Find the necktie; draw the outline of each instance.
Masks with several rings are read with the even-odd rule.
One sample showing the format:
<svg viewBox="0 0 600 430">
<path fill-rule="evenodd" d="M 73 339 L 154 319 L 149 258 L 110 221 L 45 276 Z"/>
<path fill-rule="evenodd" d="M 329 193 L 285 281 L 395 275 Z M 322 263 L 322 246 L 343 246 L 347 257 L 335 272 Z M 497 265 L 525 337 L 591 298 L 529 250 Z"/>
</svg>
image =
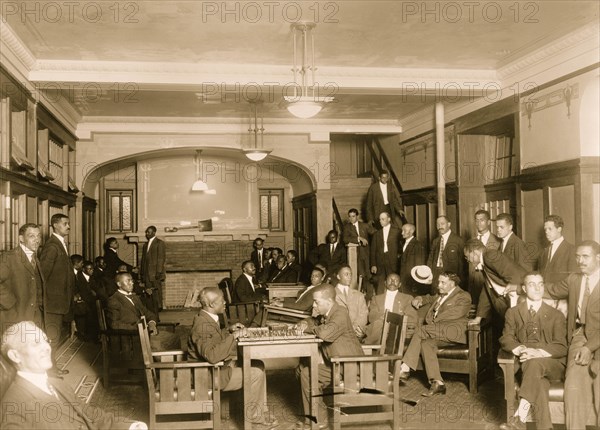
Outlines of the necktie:
<svg viewBox="0 0 600 430">
<path fill-rule="evenodd" d="M 437 261 L 437 267 L 439 268 L 443 267 L 442 255 L 444 250 L 445 245 L 443 236 L 440 236 L 440 248 Z"/>
<path fill-rule="evenodd" d="M 553 244 L 552 242 L 548 250 L 548 261 L 547 261 L 549 264 L 552 258 L 552 254 Z"/>
<path fill-rule="evenodd" d="M 262 250 L 258 252 L 258 259 L 260 267 L 260 269 L 263 269 L 263 263 Z"/>
<path fill-rule="evenodd" d="M 30 262 L 34 269 L 35 271 L 36 267 L 35 257 L 32 255 Z"/>
<path fill-rule="evenodd" d="M 529 311 L 530 317 L 531 320 L 535 319 L 536 314 L 536 310 L 533 307 L 533 305 L 530 305 Z"/>
<path fill-rule="evenodd" d="M 589 281 L 589 277 L 585 276 L 586 280 L 585 282 L 585 286 L 583 298 L 579 315 L 579 320 L 581 325 L 585 324 L 585 319 L 586 311 L 590 296 L 591 295 Z"/>
<path fill-rule="evenodd" d="M 47 388 L 50 393 L 56 398 L 58 399 L 58 394 L 54 388 L 50 383 L 51 382 L 47 381 Z"/>
<path fill-rule="evenodd" d="M 436 317 L 439 309 L 440 308 L 442 303 L 441 303 L 446 294 L 439 294 L 439 297 L 433 308 L 434 318 Z"/>
</svg>

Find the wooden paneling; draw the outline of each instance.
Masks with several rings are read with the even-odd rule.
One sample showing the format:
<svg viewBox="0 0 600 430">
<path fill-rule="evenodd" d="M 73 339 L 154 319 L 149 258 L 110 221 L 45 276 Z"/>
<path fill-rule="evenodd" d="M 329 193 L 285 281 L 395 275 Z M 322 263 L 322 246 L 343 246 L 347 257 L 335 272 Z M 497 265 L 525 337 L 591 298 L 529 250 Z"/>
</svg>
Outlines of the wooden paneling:
<svg viewBox="0 0 600 430">
<path fill-rule="evenodd" d="M 576 243 L 575 234 L 575 185 L 567 185 L 560 187 L 549 187 L 548 192 L 548 205 L 549 207 L 548 214 L 560 215 L 563 219 L 565 223 L 563 230 L 563 235 L 568 242 L 572 243 Z"/>
<path fill-rule="evenodd" d="M 537 245 L 541 248 L 545 242 L 543 229 L 544 209 L 544 192 L 540 189 L 537 190 L 529 191 L 522 191 L 522 209 L 521 207 L 523 223 L 518 235 L 528 244 L 526 245 L 533 247 Z"/>
</svg>

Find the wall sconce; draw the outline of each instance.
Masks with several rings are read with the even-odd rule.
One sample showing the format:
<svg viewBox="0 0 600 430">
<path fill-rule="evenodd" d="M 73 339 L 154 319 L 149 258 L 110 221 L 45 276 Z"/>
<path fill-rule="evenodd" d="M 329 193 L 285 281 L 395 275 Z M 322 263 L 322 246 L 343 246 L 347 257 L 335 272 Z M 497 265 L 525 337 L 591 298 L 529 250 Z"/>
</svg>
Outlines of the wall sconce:
<svg viewBox="0 0 600 430">
<path fill-rule="evenodd" d="M 563 89 L 563 95 L 565 102 L 567 106 L 567 117 L 570 118 L 570 112 L 571 100 L 573 93 L 573 88 L 571 85 L 567 85 L 567 87 Z"/>
<path fill-rule="evenodd" d="M 528 128 L 530 131 L 531 127 L 531 118 L 535 108 L 535 102 L 532 101 L 528 101 L 524 103 L 524 105 L 528 120 Z"/>
</svg>

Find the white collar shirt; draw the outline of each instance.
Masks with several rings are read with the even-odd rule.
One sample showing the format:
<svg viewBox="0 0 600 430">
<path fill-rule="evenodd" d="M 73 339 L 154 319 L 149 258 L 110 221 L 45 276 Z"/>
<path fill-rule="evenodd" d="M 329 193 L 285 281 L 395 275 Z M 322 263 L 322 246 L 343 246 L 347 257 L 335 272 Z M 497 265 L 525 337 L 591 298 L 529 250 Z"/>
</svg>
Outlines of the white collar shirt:
<svg viewBox="0 0 600 430">
<path fill-rule="evenodd" d="M 379 182 L 379 186 L 382 193 L 384 204 L 387 205 L 389 204 L 388 195 L 387 184 L 383 184 L 380 180 Z"/>
<path fill-rule="evenodd" d="M 561 236 L 560 237 L 553 241 L 552 241 L 551 245 L 550 254 L 550 260 L 553 257 L 557 249 L 564 240 L 564 238 L 565 237 Z"/>
<path fill-rule="evenodd" d="M 59 235 L 55 233 L 52 233 L 62 244 L 64 248 L 66 253 L 69 254 L 65 239 L 64 238 L 64 237 Z"/>
<path fill-rule="evenodd" d="M 384 309 L 391 311 L 393 310 L 393 308 L 398 291 L 398 290 L 393 291 L 387 290 L 386 289 L 386 294 L 384 302 Z"/>
<path fill-rule="evenodd" d="M 390 230 L 391 226 L 391 224 L 387 224 L 389 225 L 384 226 L 382 230 L 383 236 L 384 249 L 384 253 L 387 253 L 388 251 L 388 245 L 387 243 Z"/>
</svg>

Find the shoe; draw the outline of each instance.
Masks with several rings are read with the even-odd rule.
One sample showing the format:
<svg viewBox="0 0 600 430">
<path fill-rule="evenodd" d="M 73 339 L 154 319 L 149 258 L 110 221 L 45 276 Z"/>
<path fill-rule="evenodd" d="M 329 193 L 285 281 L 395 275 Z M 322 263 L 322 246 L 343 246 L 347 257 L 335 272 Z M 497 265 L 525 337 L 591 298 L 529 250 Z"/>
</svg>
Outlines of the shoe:
<svg viewBox="0 0 600 430">
<path fill-rule="evenodd" d="M 275 419 L 271 419 L 271 420 L 266 419 L 261 421 L 256 422 L 252 422 L 252 425 L 253 429 L 264 430 L 269 430 L 277 428 L 279 426 L 279 422 Z"/>
<path fill-rule="evenodd" d="M 504 430 L 526 430 L 526 424 L 520 420 L 518 416 L 514 416 L 510 418 L 508 422 L 504 423 L 499 426 L 499 429 Z"/>
<path fill-rule="evenodd" d="M 433 381 L 431 384 L 429 391 L 425 393 L 420 394 L 425 397 L 430 397 L 437 394 L 446 394 L 446 388 L 445 384 L 442 384 L 437 381 Z"/>
<path fill-rule="evenodd" d="M 399 378 L 401 382 L 407 382 L 410 376 L 410 371 L 400 371 L 399 374 Z"/>
<path fill-rule="evenodd" d="M 69 370 L 63 369 L 59 369 L 55 367 L 51 368 L 48 373 L 53 376 L 62 377 L 65 375 L 69 374 Z"/>
</svg>

